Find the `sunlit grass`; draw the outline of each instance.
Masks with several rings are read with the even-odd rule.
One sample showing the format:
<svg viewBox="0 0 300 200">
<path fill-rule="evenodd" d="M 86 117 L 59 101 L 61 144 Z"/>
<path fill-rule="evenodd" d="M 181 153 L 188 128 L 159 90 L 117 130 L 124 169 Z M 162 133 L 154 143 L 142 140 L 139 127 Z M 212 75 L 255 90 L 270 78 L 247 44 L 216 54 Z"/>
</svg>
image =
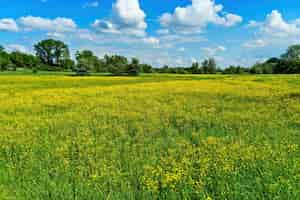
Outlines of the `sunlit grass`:
<svg viewBox="0 0 300 200">
<path fill-rule="evenodd" d="M 210 75 L 205 76 L 185 75 L 147 75 L 139 77 L 116 77 L 102 76 L 80 77 L 44 75 L 0 75 L 0 128 L 0 199 L 300 199 L 300 87 L 299 76 L 232 76 Z"/>
</svg>

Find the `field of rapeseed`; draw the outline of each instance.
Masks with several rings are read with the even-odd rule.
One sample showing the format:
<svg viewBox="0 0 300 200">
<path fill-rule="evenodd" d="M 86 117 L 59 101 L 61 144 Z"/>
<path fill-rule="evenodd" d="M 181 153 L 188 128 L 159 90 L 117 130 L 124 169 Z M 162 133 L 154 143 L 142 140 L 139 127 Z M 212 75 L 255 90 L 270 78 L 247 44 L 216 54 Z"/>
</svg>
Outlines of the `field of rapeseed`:
<svg viewBox="0 0 300 200">
<path fill-rule="evenodd" d="M 300 77 L 296 75 L 284 76 L 194 76 L 156 75 L 137 77 L 78 77 L 42 75 L 0 75 L 0 199 L 8 200 L 58 199 L 76 199 L 80 200 L 101 199 L 235 199 L 300 199 Z"/>
</svg>

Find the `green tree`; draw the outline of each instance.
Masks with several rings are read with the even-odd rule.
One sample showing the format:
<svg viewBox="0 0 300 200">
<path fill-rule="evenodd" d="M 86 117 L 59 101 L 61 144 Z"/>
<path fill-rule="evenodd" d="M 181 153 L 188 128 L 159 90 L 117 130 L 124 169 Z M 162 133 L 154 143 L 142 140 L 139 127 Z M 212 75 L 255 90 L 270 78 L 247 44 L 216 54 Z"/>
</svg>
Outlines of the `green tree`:
<svg viewBox="0 0 300 200">
<path fill-rule="evenodd" d="M 63 68 L 63 63 L 64 65 L 65 60 L 70 59 L 70 55 L 68 47 L 66 44 L 60 41 L 51 39 L 41 41 L 33 46 L 36 53 L 36 56 L 40 59 L 43 64 L 53 67 L 56 67 Z"/>
<path fill-rule="evenodd" d="M 62 61 L 62 65 L 64 70 L 73 70 L 75 67 L 75 62 L 71 59 L 66 59 Z"/>
<path fill-rule="evenodd" d="M 94 55 L 92 51 L 88 50 L 84 50 L 82 51 L 77 51 L 76 55 L 77 67 L 81 69 L 96 71 L 98 72 L 101 71 L 101 66 L 103 63 L 99 60 L 97 56 Z"/>
<path fill-rule="evenodd" d="M 139 75 L 140 71 L 139 60 L 136 58 L 132 58 L 131 62 L 128 66 L 127 69 L 127 74 L 133 76 L 135 76 Z"/>
<path fill-rule="evenodd" d="M 35 56 L 30 54 L 26 54 L 21 52 L 16 51 L 11 53 L 10 54 L 10 59 L 11 61 L 16 67 L 21 68 L 26 68 L 31 69 L 36 68 L 39 64 L 39 59 Z"/>
<path fill-rule="evenodd" d="M 9 56 L 9 55 L 1 45 L 0 48 L 0 71 L 2 71 L 7 70 L 9 66 L 11 63 Z"/>
<path fill-rule="evenodd" d="M 206 58 L 202 63 L 201 71 L 205 74 L 209 73 L 208 72 L 208 70 L 209 62 Z"/>
<path fill-rule="evenodd" d="M 128 61 L 126 57 L 117 55 L 110 56 L 106 55 L 104 57 L 104 61 L 105 65 L 107 68 L 108 72 L 112 73 L 114 75 L 120 75 L 126 73 L 128 65 Z"/>
<path fill-rule="evenodd" d="M 208 63 L 208 73 L 211 74 L 215 74 L 217 70 L 217 66 L 216 62 L 214 58 L 209 58 Z"/>
<path fill-rule="evenodd" d="M 200 72 L 199 67 L 199 63 L 198 62 L 194 62 L 191 67 L 190 70 L 192 74 L 199 74 Z"/>
<path fill-rule="evenodd" d="M 294 45 L 290 46 L 287 50 L 286 53 L 282 54 L 281 57 L 282 59 L 289 60 L 295 60 L 293 59 L 297 60 L 300 59 L 300 45 Z"/>
<path fill-rule="evenodd" d="M 153 71 L 153 69 L 151 65 L 147 64 L 140 64 L 140 68 L 143 73 L 152 73 Z"/>
<path fill-rule="evenodd" d="M 168 65 L 164 65 L 161 69 L 160 72 L 163 73 L 170 73 L 170 67 Z"/>
</svg>

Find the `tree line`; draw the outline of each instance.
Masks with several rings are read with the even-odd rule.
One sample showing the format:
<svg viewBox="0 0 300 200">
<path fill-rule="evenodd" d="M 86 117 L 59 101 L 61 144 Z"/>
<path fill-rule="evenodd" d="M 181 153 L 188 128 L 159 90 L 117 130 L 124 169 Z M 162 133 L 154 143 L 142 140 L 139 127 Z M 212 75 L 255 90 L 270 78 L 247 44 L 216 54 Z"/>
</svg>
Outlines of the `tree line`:
<svg viewBox="0 0 300 200">
<path fill-rule="evenodd" d="M 0 71 L 5 71 L 7 70 L 14 71 L 18 68 L 31 69 L 35 74 L 39 71 L 73 71 L 80 75 L 84 75 L 91 72 L 102 73 L 109 73 L 115 75 L 131 75 L 135 76 L 141 73 L 165 73 L 188 74 L 250 74 L 285 74 L 300 73 L 300 45 L 294 45 L 288 48 L 288 50 L 278 58 L 271 58 L 264 62 L 256 64 L 249 68 L 238 66 L 230 66 L 224 69 L 219 68 L 214 58 L 205 59 L 202 63 L 195 62 L 189 67 L 170 67 L 166 65 L 159 69 L 147 64 L 143 64 L 136 58 L 129 59 L 124 56 L 118 55 L 106 55 L 102 58 L 97 57 L 92 51 L 88 50 L 77 51 L 75 55 L 75 61 L 71 59 L 69 48 L 66 44 L 58 40 L 49 39 L 38 42 L 34 47 L 35 55 L 14 51 L 9 53 L 0 45 Z"/>
<path fill-rule="evenodd" d="M 14 51 L 9 53 L 0 45 L 0 71 L 15 71 L 19 68 L 29 69 L 34 72 L 43 71 L 73 71 L 79 74 L 84 75 L 90 72 L 103 73 L 110 73 L 116 75 L 137 75 L 142 72 L 145 73 L 152 73 L 152 66 L 145 64 L 141 64 L 137 58 L 133 58 L 130 60 L 123 56 L 117 55 L 111 55 L 113 56 L 106 55 L 102 58 L 98 58 L 92 51 L 88 50 L 77 51 L 75 55 L 75 61 L 71 59 L 69 48 L 66 44 L 61 41 L 50 39 L 49 39 L 38 42 L 34 47 L 35 55 Z"/>
</svg>

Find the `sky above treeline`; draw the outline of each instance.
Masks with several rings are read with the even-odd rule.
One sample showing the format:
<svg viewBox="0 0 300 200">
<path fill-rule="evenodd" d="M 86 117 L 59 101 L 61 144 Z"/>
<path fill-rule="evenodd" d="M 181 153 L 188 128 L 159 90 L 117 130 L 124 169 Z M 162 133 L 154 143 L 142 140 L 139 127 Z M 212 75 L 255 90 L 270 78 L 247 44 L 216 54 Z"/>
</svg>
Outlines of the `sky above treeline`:
<svg viewBox="0 0 300 200">
<path fill-rule="evenodd" d="M 157 67 L 166 64 L 172 66 L 189 66 L 193 62 L 197 61 L 201 62 L 204 58 L 214 57 L 220 66 L 237 65 L 249 66 L 255 62 L 262 61 L 269 57 L 278 56 L 290 45 L 300 43 L 300 4 L 298 0 L 183 0 L 66 0 L 1 0 L 0 15 L 0 44 L 10 51 L 16 50 L 26 52 L 33 53 L 33 44 L 40 40 L 50 38 L 61 40 L 68 44 L 73 54 L 77 50 L 90 49 L 97 55 L 101 57 L 106 54 L 118 54 L 130 57 L 137 57 L 143 62 L 151 64 Z"/>
</svg>

